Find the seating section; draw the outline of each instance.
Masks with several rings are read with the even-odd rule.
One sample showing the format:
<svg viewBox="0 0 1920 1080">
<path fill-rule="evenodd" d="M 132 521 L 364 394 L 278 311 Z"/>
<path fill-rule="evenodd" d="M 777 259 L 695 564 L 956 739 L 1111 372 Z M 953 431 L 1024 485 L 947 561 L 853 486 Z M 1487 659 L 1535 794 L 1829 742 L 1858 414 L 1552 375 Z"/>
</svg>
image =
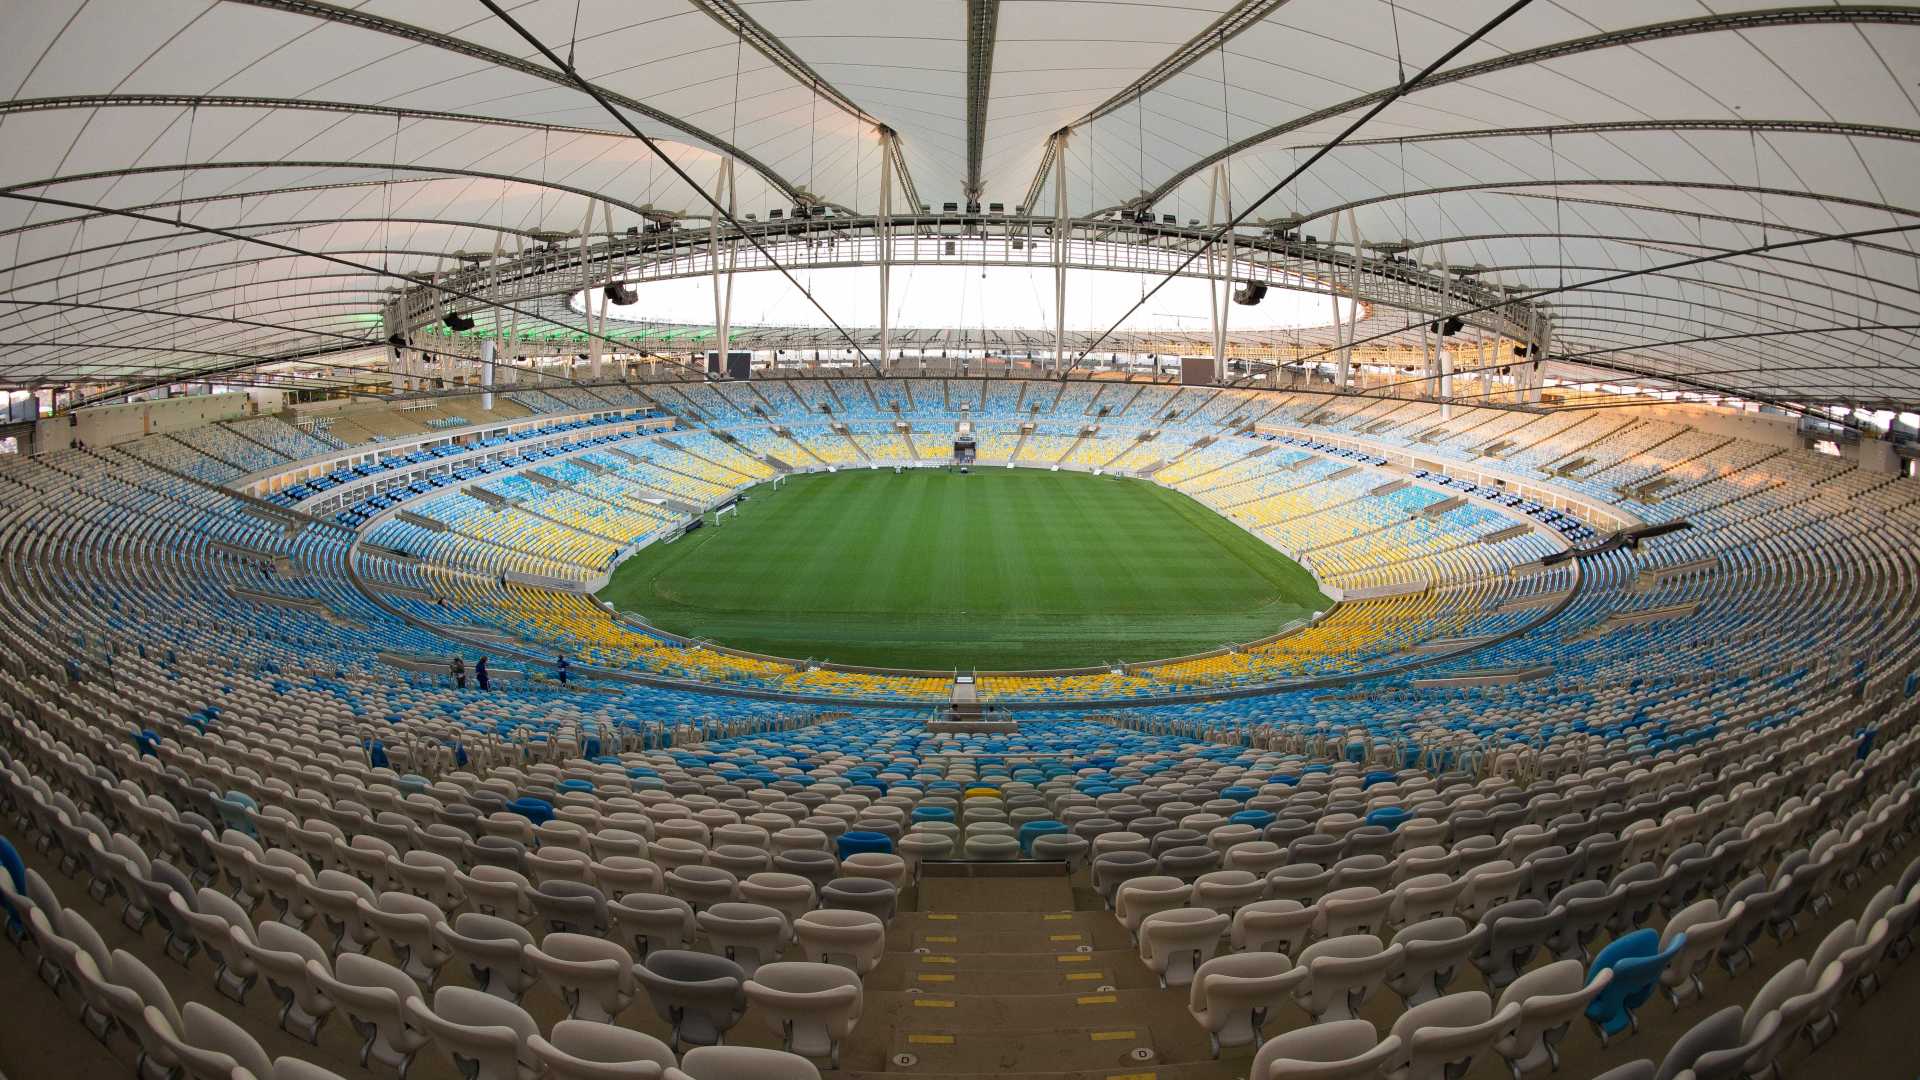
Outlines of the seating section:
<svg viewBox="0 0 1920 1080">
<path fill-rule="evenodd" d="M 279 698 L 247 695 L 218 711 L 153 718 L 130 707 L 137 676 L 110 685 L 0 672 L 0 917 L 45 991 L 14 1011 L 74 1020 L 146 1075 L 352 1077 L 448 1067 L 470 1075 L 765 1077 L 880 1076 L 912 1045 L 945 1075 L 1054 1074 L 1111 1059 L 1092 1034 L 1122 1030 L 1159 1065 L 1198 1075 L 1464 1076 L 1479 1062 L 1523 1076 L 1643 1068 L 1646 1075 L 1763 1073 L 1823 1052 L 1859 1002 L 1903 974 L 1920 914 L 1920 709 L 1843 701 L 1830 715 L 1675 749 L 1568 736 L 1537 751 L 1398 767 L 1376 748 L 1357 759 L 1156 734 L 1082 720 L 1040 720 L 1015 735 L 929 733 L 918 722 L 848 717 L 775 733 L 706 731 L 666 748 L 577 717 L 539 736 L 405 716 L 374 737 L 347 712 L 288 720 Z M 1015 859 L 1053 868 L 1051 875 L 981 879 L 945 866 Z M 996 911 L 1000 898 L 1066 904 Z"/>
</svg>

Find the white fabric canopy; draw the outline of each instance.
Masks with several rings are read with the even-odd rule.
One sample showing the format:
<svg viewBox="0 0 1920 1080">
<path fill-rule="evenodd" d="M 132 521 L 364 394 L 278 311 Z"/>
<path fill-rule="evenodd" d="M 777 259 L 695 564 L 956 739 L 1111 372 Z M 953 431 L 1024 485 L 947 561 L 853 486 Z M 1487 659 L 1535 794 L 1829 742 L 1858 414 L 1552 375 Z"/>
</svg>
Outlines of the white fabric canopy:
<svg viewBox="0 0 1920 1080">
<path fill-rule="evenodd" d="M 0 38 L 0 264 L 5 266 L 0 383 L 26 385 L 190 374 L 379 340 L 379 306 L 407 277 L 580 229 L 590 197 L 607 199 L 615 231 L 644 223 L 643 211 L 705 216 L 707 204 L 597 103 L 477 0 L 14 0 Z M 1603 0 L 1538 0 L 1386 110 L 1268 202 L 1253 206 L 1250 221 L 1290 218 L 1325 239 L 1333 212 L 1352 208 L 1365 238 L 1518 290 L 1553 289 L 1557 357 L 1791 401 L 1920 402 L 1920 270 L 1910 226 L 1920 225 L 1920 8 Z M 1155 213 L 1205 221 L 1213 165 L 1225 164 L 1235 210 L 1246 209 L 1389 90 L 1492 18 L 1506 0 L 999 0 L 524 0 L 503 5 L 711 191 L 724 156 L 734 155 L 741 214 L 791 206 L 800 193 L 855 214 L 877 209 L 885 125 L 920 203 L 991 201 L 1052 213 L 1054 174 L 1040 172 L 1051 136 L 1064 128 L 1068 204 L 1076 215 L 1151 201 Z M 1592 278 L 1768 245 L 1772 249 L 1587 287 Z"/>
</svg>

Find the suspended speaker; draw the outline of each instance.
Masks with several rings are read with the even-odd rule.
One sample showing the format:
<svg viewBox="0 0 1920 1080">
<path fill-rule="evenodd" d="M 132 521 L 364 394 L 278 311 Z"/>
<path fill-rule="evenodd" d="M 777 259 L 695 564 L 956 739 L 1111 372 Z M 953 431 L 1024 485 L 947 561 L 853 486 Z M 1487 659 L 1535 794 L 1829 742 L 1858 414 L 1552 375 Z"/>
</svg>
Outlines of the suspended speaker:
<svg viewBox="0 0 1920 1080">
<path fill-rule="evenodd" d="M 1268 288 L 1264 283 L 1256 282 L 1249 282 L 1233 293 L 1232 298 L 1233 302 L 1240 305 L 1251 306 L 1259 304 L 1264 298 Z"/>
<path fill-rule="evenodd" d="M 474 320 L 469 317 L 462 316 L 454 312 L 449 312 L 443 319 L 443 323 L 450 331 L 461 332 L 472 330 L 476 325 Z"/>
<path fill-rule="evenodd" d="M 604 289 L 607 298 L 613 305 L 626 306 L 636 303 L 637 297 L 632 287 L 624 282 L 608 282 Z"/>
</svg>

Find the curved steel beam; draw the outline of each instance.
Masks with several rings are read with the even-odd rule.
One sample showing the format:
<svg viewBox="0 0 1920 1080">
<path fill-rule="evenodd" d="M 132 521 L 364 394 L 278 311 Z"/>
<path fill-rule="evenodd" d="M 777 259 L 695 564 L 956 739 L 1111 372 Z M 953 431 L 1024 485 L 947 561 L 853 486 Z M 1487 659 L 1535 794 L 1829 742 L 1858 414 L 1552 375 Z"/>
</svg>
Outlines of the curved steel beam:
<svg viewBox="0 0 1920 1080">
<path fill-rule="evenodd" d="M 288 168 L 295 169 L 324 169 L 328 168 L 382 170 L 499 181 L 541 187 L 607 203 L 644 218 L 658 218 L 657 212 L 595 190 L 549 181 L 528 180 L 515 175 L 447 166 L 436 166 L 395 163 L 328 160 L 253 160 L 132 166 L 23 181 L 0 187 L 0 194 L 10 194 L 28 190 L 125 176 L 236 169 L 260 170 Z M 105 211 L 109 216 L 127 213 L 118 209 Z"/>
<path fill-rule="evenodd" d="M 332 184 L 300 185 L 271 189 L 224 193 L 133 205 L 126 209 L 145 211 L 175 208 L 252 198 L 265 198 L 288 194 L 303 194 L 363 187 L 378 187 L 389 184 L 396 185 L 422 184 L 436 182 L 434 177 L 417 177 L 405 179 L 355 181 Z M 0 229 L 0 238 L 71 223 L 93 220 L 106 215 L 98 214 L 81 214 L 63 218 L 55 218 L 40 222 L 31 222 L 6 229 Z"/>
<path fill-rule="evenodd" d="M 786 43 L 755 20 L 735 0 L 691 0 L 692 4 L 734 34 L 790 77 L 836 109 L 893 137 L 894 169 L 902 189 L 917 207 L 919 201 L 912 179 L 897 148 L 898 134 L 890 125 L 866 110 L 830 82 L 789 48 Z"/>
<path fill-rule="evenodd" d="M 1542 180 L 1484 181 L 1382 194 L 1303 212 L 1300 220 L 1310 221 L 1336 213 L 1407 199 L 1480 191 L 1499 192 L 1504 189 L 1554 187 L 1643 187 L 1730 192 L 1741 194 L 1805 199 L 1902 216 L 1920 216 L 1920 210 L 1851 197 L 1760 186 L 1700 181 L 1633 179 L 1619 180 L 1582 178 L 1578 179 Z M 1685 210 L 1669 210 L 1674 214 L 1689 216 Z"/>
<path fill-rule="evenodd" d="M 1920 26 L 1920 9 L 1885 5 L 1832 6 L 1779 8 L 1709 15 L 1605 32 L 1510 53 L 1434 74 L 1421 88 L 1429 89 L 1516 68 L 1603 49 L 1707 33 L 1734 32 L 1783 26 L 1870 24 Z M 1220 161 L 1299 129 L 1381 101 L 1397 90 L 1397 86 L 1354 97 L 1245 137 L 1209 154 L 1177 172 L 1152 191 L 1126 205 L 1147 207 L 1166 197 L 1181 184 Z"/>
<path fill-rule="evenodd" d="M 541 123 L 517 119 L 439 110 L 418 109 L 345 102 L 264 96 L 137 93 L 118 93 L 93 95 L 69 95 L 0 101 L 0 115 L 59 110 L 145 107 L 190 108 L 238 108 L 332 112 L 412 120 L 432 120 L 514 128 L 553 133 L 629 140 L 630 136 L 615 130 Z"/>
<path fill-rule="evenodd" d="M 1911 141 L 1920 141 L 1920 130 L 1883 125 L 1825 121 L 1676 119 L 1672 120 L 1638 120 L 1519 126 L 1507 128 L 1461 130 L 1347 141 L 1343 147 L 1370 147 L 1464 140 L 1630 132 L 1701 131 L 1747 133 L 1780 133 L 1815 134 Z M 1290 144 L 1288 150 L 1316 150 L 1322 143 Z"/>
<path fill-rule="evenodd" d="M 279 11 L 386 35 L 461 55 L 558 85 L 572 87 L 573 81 L 567 74 L 500 51 L 403 22 L 317 0 L 229 0 L 233 2 Z M 618 105 L 689 136 L 746 165 L 796 202 L 804 201 L 801 190 L 766 163 L 732 143 L 681 118 L 648 105 L 639 100 L 594 84 L 595 91 Z"/>
</svg>

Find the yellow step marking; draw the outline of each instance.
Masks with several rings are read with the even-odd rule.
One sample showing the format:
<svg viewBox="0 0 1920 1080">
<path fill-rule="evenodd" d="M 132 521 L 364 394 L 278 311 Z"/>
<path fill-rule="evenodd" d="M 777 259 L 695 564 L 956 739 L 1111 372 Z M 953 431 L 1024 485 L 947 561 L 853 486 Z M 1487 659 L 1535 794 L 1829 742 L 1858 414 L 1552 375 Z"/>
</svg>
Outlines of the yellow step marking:
<svg viewBox="0 0 1920 1080">
<path fill-rule="evenodd" d="M 1090 1033 L 1090 1040 L 1095 1041 L 1105 1041 L 1128 1040 L 1136 1038 L 1136 1032 L 1131 1030 L 1123 1031 L 1098 1031 Z"/>
<path fill-rule="evenodd" d="M 1117 1003 L 1117 996 L 1112 994 L 1093 995 L 1077 997 L 1076 1001 L 1077 1005 L 1096 1005 Z"/>
<path fill-rule="evenodd" d="M 1067 921 L 1073 918 L 1073 913 L 1055 913 L 1053 914 L 1047 914 L 1042 916 L 1043 921 Z"/>
<path fill-rule="evenodd" d="M 1056 962 L 1061 963 L 1080 963 L 1089 962 L 1091 958 L 1088 954 L 1063 954 L 1056 957 Z"/>
<path fill-rule="evenodd" d="M 918 981 L 922 982 L 941 983 L 948 983 L 955 981 L 955 976 L 951 974 L 939 973 L 928 973 L 918 975 Z"/>
<path fill-rule="evenodd" d="M 1069 942 L 1082 940 L 1083 935 L 1076 933 L 1072 934 L 1059 934 L 1051 935 L 1049 940 L 1053 942 Z"/>
<path fill-rule="evenodd" d="M 1157 1076 L 1156 1072 L 1143 1072 L 1139 1073 L 1117 1074 L 1109 1074 L 1105 1080 L 1156 1080 Z"/>
<path fill-rule="evenodd" d="M 935 913 L 924 916 L 931 921 L 954 921 L 958 919 L 958 914 L 948 914 Z"/>
<path fill-rule="evenodd" d="M 1098 972 L 1071 972 L 1065 974 L 1065 978 L 1069 981 L 1090 981 L 1099 980 L 1105 978 L 1104 973 Z"/>
<path fill-rule="evenodd" d="M 956 936 L 927 936 L 924 940 L 931 943 L 957 943 L 958 939 Z"/>
<path fill-rule="evenodd" d="M 908 1034 L 908 1040 L 909 1044 L 928 1045 L 952 1045 L 955 1041 L 954 1036 L 943 1034 Z"/>
<path fill-rule="evenodd" d="M 914 1007 L 921 1008 L 955 1008 L 955 1000 L 948 999 L 915 998 L 913 1002 Z"/>
<path fill-rule="evenodd" d="M 951 965 L 956 963 L 955 957 L 950 956 L 923 955 L 921 959 L 923 963 Z"/>
</svg>

